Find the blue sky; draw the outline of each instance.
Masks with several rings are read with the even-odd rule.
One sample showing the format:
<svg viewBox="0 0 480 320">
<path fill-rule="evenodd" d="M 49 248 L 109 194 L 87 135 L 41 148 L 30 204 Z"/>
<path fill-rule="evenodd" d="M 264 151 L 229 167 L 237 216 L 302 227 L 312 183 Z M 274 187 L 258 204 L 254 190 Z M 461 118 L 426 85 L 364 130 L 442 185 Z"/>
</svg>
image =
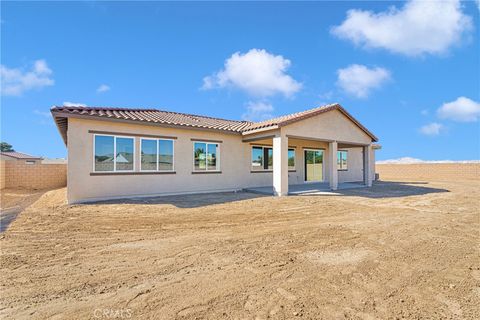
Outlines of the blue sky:
<svg viewBox="0 0 480 320">
<path fill-rule="evenodd" d="M 19 151 L 50 157 L 66 157 L 66 149 L 48 112 L 50 107 L 68 102 L 97 106 L 138 107 L 154 108 L 234 119 L 257 120 L 302 110 L 337 101 L 380 138 L 383 149 L 376 154 L 379 160 L 410 156 L 427 160 L 456 160 L 479 159 L 480 75 L 479 5 L 475 2 L 355 2 L 180 3 L 136 2 L 41 2 L 35 3 L 1 2 L 1 65 L 2 85 L 1 108 L 1 139 L 10 143 Z"/>
</svg>

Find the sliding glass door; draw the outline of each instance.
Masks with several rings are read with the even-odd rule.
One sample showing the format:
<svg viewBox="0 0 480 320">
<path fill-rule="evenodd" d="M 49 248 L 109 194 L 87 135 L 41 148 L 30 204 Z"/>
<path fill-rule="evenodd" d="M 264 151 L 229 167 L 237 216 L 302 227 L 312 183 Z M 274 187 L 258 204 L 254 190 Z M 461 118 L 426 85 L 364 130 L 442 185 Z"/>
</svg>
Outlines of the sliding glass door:
<svg viewBox="0 0 480 320">
<path fill-rule="evenodd" d="M 304 149 L 305 169 L 305 182 L 319 181 L 323 181 L 323 150 L 318 150 Z"/>
</svg>

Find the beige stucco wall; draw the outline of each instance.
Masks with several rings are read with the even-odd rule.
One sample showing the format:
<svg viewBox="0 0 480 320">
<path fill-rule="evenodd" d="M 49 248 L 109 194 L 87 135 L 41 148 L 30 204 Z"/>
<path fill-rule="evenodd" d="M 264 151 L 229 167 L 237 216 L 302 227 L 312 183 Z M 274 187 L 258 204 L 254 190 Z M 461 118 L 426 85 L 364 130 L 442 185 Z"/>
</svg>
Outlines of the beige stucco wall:
<svg viewBox="0 0 480 320">
<path fill-rule="evenodd" d="M 217 131 L 185 129 L 128 123 L 70 118 L 68 125 L 68 199 L 69 203 L 97 200 L 116 197 L 172 194 L 237 190 L 248 187 L 271 186 L 273 177 L 271 172 L 251 173 L 251 146 L 258 144 L 272 145 L 272 138 L 253 142 L 241 142 L 246 138 L 238 134 L 221 133 Z M 174 143 L 174 160 L 175 174 L 127 175 L 90 175 L 93 171 L 93 134 L 89 130 L 123 133 L 169 136 L 177 137 Z M 293 124 L 280 129 L 297 136 L 301 135 L 324 134 L 324 140 L 335 136 L 335 132 L 346 132 L 340 135 L 341 139 L 352 139 L 357 143 L 370 142 L 368 137 L 352 123 L 340 113 L 332 117 L 333 111 L 305 121 L 306 131 L 304 127 Z M 220 173 L 200 174 L 193 174 L 193 143 L 190 139 L 221 140 L 219 144 Z M 289 173 L 289 184 L 304 183 L 304 169 L 303 148 L 321 148 L 328 152 L 328 142 L 302 140 L 290 138 L 288 144 L 296 149 L 296 170 Z M 362 168 L 361 148 L 352 148 L 349 152 L 349 171 L 339 174 L 339 182 L 362 180 L 363 175 Z M 140 137 L 135 137 L 135 171 L 140 171 Z M 268 135 L 281 133 L 279 129 L 262 134 Z M 326 182 L 329 179 L 325 164 L 324 176 Z M 322 131 L 315 129 L 322 126 L 327 127 Z M 341 128 L 332 126 L 331 121 Z"/>
<path fill-rule="evenodd" d="M 226 134 L 210 131 L 190 130 L 124 123 L 78 119 L 71 119 L 69 120 L 68 141 L 68 157 L 69 161 L 68 180 L 68 199 L 70 203 L 74 202 L 115 197 L 138 195 L 171 194 L 180 193 L 237 190 L 247 187 L 272 184 L 271 180 L 260 174 L 250 174 L 250 145 L 242 142 L 242 135 L 232 134 Z M 103 176 L 89 176 L 93 169 L 93 134 L 87 132 L 90 130 L 105 131 L 124 133 L 173 136 L 177 137 L 174 143 L 174 158 L 175 174 L 129 175 Z M 193 145 L 192 138 L 200 140 L 221 140 L 219 154 L 221 174 L 212 173 L 208 174 L 192 174 L 193 168 Z M 140 137 L 135 137 L 136 147 L 135 171 L 139 171 L 140 159 Z"/>
<path fill-rule="evenodd" d="M 338 182 L 350 182 L 363 181 L 363 152 L 362 147 L 356 147 L 354 148 L 340 148 L 337 150 L 344 150 L 348 151 L 347 166 L 348 169 L 345 171 L 338 171 Z"/>
<path fill-rule="evenodd" d="M 293 136 L 310 137 L 314 139 L 321 137 L 322 139 L 342 142 L 346 142 L 362 144 L 371 144 L 371 138 L 362 130 L 348 119 L 344 114 L 337 110 L 333 110 L 301 121 L 295 122 L 282 128 L 282 132 L 288 135 Z"/>
</svg>

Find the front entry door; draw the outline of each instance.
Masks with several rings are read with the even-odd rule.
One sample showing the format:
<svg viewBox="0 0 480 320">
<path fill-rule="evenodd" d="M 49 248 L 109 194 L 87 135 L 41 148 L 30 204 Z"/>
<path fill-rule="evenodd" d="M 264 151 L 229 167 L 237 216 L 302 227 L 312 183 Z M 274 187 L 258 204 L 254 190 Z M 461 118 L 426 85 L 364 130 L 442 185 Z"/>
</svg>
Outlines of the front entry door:
<svg viewBox="0 0 480 320">
<path fill-rule="evenodd" d="M 305 168 L 305 182 L 316 182 L 323 181 L 323 150 L 316 150 L 307 149 L 304 150 Z"/>
</svg>

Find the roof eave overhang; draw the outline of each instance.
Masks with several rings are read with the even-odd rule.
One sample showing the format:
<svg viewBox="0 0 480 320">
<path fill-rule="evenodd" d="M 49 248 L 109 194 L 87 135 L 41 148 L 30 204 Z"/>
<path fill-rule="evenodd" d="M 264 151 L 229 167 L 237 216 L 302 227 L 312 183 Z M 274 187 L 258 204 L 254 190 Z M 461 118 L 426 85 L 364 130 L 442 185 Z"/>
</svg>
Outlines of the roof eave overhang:
<svg viewBox="0 0 480 320">
<path fill-rule="evenodd" d="M 249 135 L 263 132 L 268 131 L 275 130 L 279 128 L 279 126 L 277 125 L 273 125 L 271 126 L 265 127 L 242 132 L 242 135 L 245 136 Z"/>
<path fill-rule="evenodd" d="M 67 145 L 67 137 L 68 121 L 67 117 L 58 112 L 56 112 L 52 110 L 51 113 L 57 128 L 60 134 L 65 145 L 66 147 Z"/>
<path fill-rule="evenodd" d="M 79 119 L 83 119 L 95 121 L 108 121 L 126 123 L 130 123 L 140 125 L 147 125 L 161 127 L 173 128 L 191 130 L 196 130 L 216 132 L 221 132 L 225 134 L 241 135 L 241 132 L 229 130 L 187 125 L 183 125 L 143 121 L 124 119 L 112 118 L 100 117 L 85 115 L 67 113 L 55 111 L 52 110 L 51 113 L 55 120 L 55 122 L 64 142 L 67 146 L 67 131 L 69 125 L 65 126 L 61 123 L 62 119 L 75 118 Z"/>
</svg>

